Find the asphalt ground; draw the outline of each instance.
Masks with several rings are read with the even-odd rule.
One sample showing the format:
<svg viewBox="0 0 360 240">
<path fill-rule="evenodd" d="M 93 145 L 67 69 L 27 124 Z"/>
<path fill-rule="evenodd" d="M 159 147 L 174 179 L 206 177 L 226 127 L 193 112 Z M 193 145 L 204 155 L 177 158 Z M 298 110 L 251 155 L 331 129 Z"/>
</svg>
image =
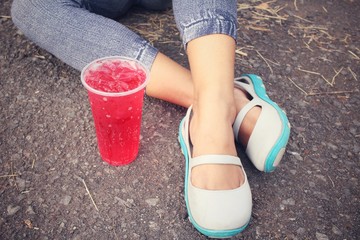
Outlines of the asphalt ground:
<svg viewBox="0 0 360 240">
<path fill-rule="evenodd" d="M 183 193 L 184 175 L 184 160 L 177 140 L 178 126 L 187 109 L 145 96 L 143 113 L 140 154 L 130 166 L 112 167 L 102 161 L 99 156 L 91 112 L 86 92 L 80 81 L 80 73 L 33 44 L 12 24 L 9 11 L 11 0 L 0 0 L 0 215 L 0 239 L 206 239 L 188 221 Z M 360 66 L 360 32 L 359 23 L 360 2 L 355 0 L 329 1 L 294 1 L 276 0 L 267 4 L 260 1 L 239 1 L 239 36 L 236 57 L 236 75 L 243 73 L 256 73 L 264 79 L 268 93 L 287 113 L 292 126 L 288 147 L 282 162 L 275 172 L 268 174 L 257 171 L 248 160 L 241 146 L 238 150 L 248 176 L 253 196 L 253 215 L 248 227 L 236 239 L 358 239 L 360 234 L 359 174 L 360 130 L 359 96 Z M 176 29 L 171 10 L 159 13 L 133 9 L 127 16 L 119 20 L 148 39 L 163 52 L 187 67 L 186 56 Z"/>
</svg>

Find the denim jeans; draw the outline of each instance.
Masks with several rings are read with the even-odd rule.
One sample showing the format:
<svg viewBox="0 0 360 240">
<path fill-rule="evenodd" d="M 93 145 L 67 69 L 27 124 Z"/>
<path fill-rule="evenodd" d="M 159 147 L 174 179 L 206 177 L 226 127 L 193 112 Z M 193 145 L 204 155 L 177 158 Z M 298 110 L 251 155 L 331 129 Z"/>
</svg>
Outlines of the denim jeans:
<svg viewBox="0 0 360 240">
<path fill-rule="evenodd" d="M 132 5 L 138 5 L 153 10 L 162 10 L 170 6 L 169 0 L 67 0 L 14 0 L 11 10 L 12 19 L 15 25 L 31 40 L 36 44 L 69 65 L 80 70 L 88 63 L 97 58 L 108 56 L 119 55 L 137 59 L 142 62 L 150 69 L 158 51 L 146 40 L 123 25 L 114 20 L 126 12 Z M 236 0 L 173 0 L 172 4 L 176 23 L 181 35 L 184 46 L 190 41 L 201 36 L 212 34 L 226 34 L 236 39 L 236 27 L 237 23 L 236 16 Z"/>
</svg>

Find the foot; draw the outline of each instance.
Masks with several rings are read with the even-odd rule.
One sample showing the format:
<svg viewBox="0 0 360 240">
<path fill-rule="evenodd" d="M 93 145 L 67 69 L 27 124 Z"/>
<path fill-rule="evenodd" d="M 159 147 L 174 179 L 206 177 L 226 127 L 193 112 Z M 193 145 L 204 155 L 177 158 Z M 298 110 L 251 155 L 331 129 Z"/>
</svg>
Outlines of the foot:
<svg viewBox="0 0 360 240">
<path fill-rule="evenodd" d="M 186 166 L 184 195 L 188 214 L 190 221 L 198 231 L 211 238 L 228 238 L 236 235 L 245 229 L 250 219 L 252 210 L 252 197 L 250 187 L 243 169 L 239 158 L 235 156 L 217 154 L 203 155 L 192 158 L 194 147 L 190 140 L 190 129 L 194 114 L 193 107 L 190 107 L 180 125 L 179 132 L 179 142 L 186 161 Z M 242 173 L 245 178 L 240 187 L 229 190 L 205 190 L 194 186 L 192 173 L 197 167 L 206 166 L 211 164 L 217 167 L 214 174 L 219 174 L 219 166 L 229 165 L 236 166 L 241 169 Z M 223 184 L 219 189 L 225 188 Z M 217 188 L 210 186 L 209 188 Z"/>
<path fill-rule="evenodd" d="M 252 74 L 243 74 L 240 78 L 236 78 L 234 84 L 235 88 L 242 89 L 244 93 L 237 90 L 237 95 L 241 100 L 241 93 L 250 96 L 244 102 L 238 101 L 238 109 L 241 109 L 237 116 L 233 126 L 234 133 L 237 141 L 242 143 L 246 149 L 246 153 L 249 159 L 259 171 L 268 172 L 273 172 L 280 162 L 284 153 L 290 134 L 290 125 L 284 111 L 274 102 L 268 97 L 263 81 L 259 76 Z"/>
<path fill-rule="evenodd" d="M 244 148 L 246 149 L 247 144 L 253 130 L 255 126 L 256 122 L 260 115 L 261 111 L 261 107 L 254 107 L 247 113 L 245 118 L 240 127 L 238 134 L 238 139 Z M 235 98 L 236 112 L 239 113 L 242 108 L 251 100 L 247 94 L 243 91 L 241 89 L 235 88 L 234 92 Z"/>
<path fill-rule="evenodd" d="M 237 156 L 232 129 L 232 124 L 235 118 L 236 114 L 235 106 L 234 102 L 229 103 L 225 103 L 222 98 L 216 99 L 213 94 L 212 96 L 201 101 L 196 102 L 193 106 L 193 115 L 190 124 L 190 136 L 193 147 L 193 157 L 204 155 L 213 154 L 228 155 Z M 194 167 L 192 171 L 192 184 L 198 188 L 210 190 L 227 190 L 237 188 L 243 184 L 245 177 L 239 166 L 231 165 L 217 165 L 207 164 Z"/>
</svg>

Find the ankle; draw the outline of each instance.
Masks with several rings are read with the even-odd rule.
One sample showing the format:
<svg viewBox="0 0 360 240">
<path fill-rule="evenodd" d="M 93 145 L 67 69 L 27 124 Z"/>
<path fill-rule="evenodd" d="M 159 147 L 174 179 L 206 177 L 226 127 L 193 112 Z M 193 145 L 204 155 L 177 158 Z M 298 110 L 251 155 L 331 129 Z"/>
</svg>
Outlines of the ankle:
<svg viewBox="0 0 360 240">
<path fill-rule="evenodd" d="M 236 111 L 234 107 L 225 107 L 228 108 L 233 108 L 233 110 L 224 110 L 224 108 L 213 108 L 212 104 L 207 104 L 212 106 L 208 109 L 201 108 L 195 104 L 195 109 L 190 124 L 190 135 L 191 141 L 193 145 L 193 157 L 194 157 L 206 154 L 215 154 L 236 155 L 236 149 L 234 144 L 232 126 L 233 120 L 235 116 Z"/>
<path fill-rule="evenodd" d="M 235 119 L 237 112 L 237 108 L 235 99 L 232 94 L 227 94 L 216 92 L 215 93 L 209 92 L 203 92 L 198 94 L 194 97 L 193 108 L 193 115 L 200 118 L 204 118 L 210 120 L 214 118 L 214 117 L 221 121 L 225 123 L 229 123 L 231 126 Z"/>
<path fill-rule="evenodd" d="M 236 88 L 234 90 L 234 94 L 236 110 L 237 113 L 250 101 L 248 97 L 245 92 L 240 89 Z"/>
</svg>

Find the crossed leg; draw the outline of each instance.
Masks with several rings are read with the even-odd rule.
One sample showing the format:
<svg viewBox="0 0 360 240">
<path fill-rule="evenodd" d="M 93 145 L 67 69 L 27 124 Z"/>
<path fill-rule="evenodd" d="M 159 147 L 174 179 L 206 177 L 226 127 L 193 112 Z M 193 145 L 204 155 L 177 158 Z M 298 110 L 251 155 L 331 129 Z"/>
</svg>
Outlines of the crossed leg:
<svg viewBox="0 0 360 240">
<path fill-rule="evenodd" d="M 234 79 L 235 43 L 234 39 L 226 35 L 214 34 L 195 39 L 188 43 L 187 49 L 191 71 L 183 67 L 161 53 L 157 55 L 151 69 L 150 75 L 151 79 L 147 87 L 146 91 L 149 96 L 157 98 L 186 107 L 193 105 L 193 116 L 190 128 L 190 136 L 194 147 L 192 155 L 197 156 L 208 154 L 220 154 L 237 156 L 232 129 L 232 125 L 236 115 L 249 100 L 244 92 L 238 89 L 234 89 L 233 81 Z M 243 183 L 244 177 L 238 167 L 230 165 L 202 165 L 193 169 L 192 176 L 192 182 L 195 186 L 206 189 L 234 189 Z M 239 131 L 240 141 L 245 147 L 261 110 L 255 107 L 247 115 Z"/>
<path fill-rule="evenodd" d="M 236 114 L 248 100 L 242 92 L 233 88 L 235 43 L 230 36 L 216 34 L 194 39 L 188 43 L 188 54 L 190 62 L 191 72 L 160 53 L 156 55 L 154 62 L 150 64 L 157 51 L 134 33 L 120 24 L 107 18 L 100 17 L 83 9 L 74 1 L 48 1 L 42 0 L 22 1 L 18 0 L 13 2 L 12 13 L 12 18 L 14 22 L 29 38 L 34 40 L 38 45 L 55 55 L 68 64 L 80 70 L 88 62 L 96 58 L 112 55 L 124 55 L 137 58 L 151 66 L 151 80 L 147 88 L 147 94 L 185 107 L 194 106 L 194 116 L 191 126 L 191 136 L 194 147 L 194 156 L 214 153 L 236 155 L 231 126 Z M 205 165 L 193 170 L 194 184 L 200 187 L 212 189 L 224 189 L 233 188 L 239 185 L 243 178 L 239 169 L 232 166 L 217 166 Z M 240 128 L 241 141 L 245 145 L 248 138 L 251 134 L 256 117 L 251 118 L 254 108 L 248 115 Z M 144 55 L 136 54 L 140 48 L 146 50 Z M 92 40 L 85 44 L 78 44 L 84 39 Z M 96 26 L 98 35 L 89 30 Z M 62 44 L 54 44 L 58 39 L 62 39 Z M 76 33 L 72 32 L 76 25 Z M 89 49 L 96 49 L 96 51 L 89 51 Z"/>
</svg>

